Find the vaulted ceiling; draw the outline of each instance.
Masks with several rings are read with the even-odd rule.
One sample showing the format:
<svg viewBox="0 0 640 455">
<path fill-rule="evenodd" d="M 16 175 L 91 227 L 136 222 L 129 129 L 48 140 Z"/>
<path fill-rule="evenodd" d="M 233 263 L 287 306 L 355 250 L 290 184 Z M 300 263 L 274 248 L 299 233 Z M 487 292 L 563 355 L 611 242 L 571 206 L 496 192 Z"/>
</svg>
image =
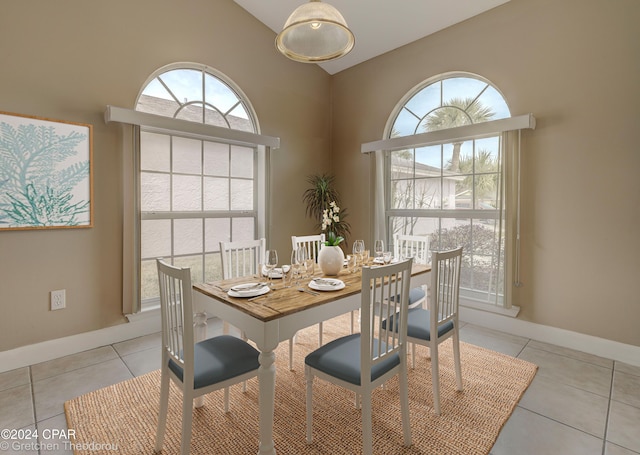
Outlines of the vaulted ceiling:
<svg viewBox="0 0 640 455">
<path fill-rule="evenodd" d="M 397 1 L 385 0 L 329 0 L 328 2 L 340 11 L 356 38 L 355 48 L 348 55 L 336 60 L 319 64 L 327 73 L 334 74 L 372 58 L 424 37 L 505 3 L 510 0 L 401 0 Z M 279 33 L 288 17 L 304 0 L 233 0 L 275 32 Z"/>
</svg>

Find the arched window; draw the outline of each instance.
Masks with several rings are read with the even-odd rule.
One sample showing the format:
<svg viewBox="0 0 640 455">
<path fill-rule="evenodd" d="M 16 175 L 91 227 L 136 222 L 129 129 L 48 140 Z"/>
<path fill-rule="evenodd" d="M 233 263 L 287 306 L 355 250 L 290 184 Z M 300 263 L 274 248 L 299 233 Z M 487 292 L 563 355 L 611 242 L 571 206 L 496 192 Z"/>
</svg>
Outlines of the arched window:
<svg viewBox="0 0 640 455">
<path fill-rule="evenodd" d="M 385 135 L 387 139 L 412 136 L 420 139 L 413 143 L 421 145 L 389 149 L 384 155 L 384 211 L 384 228 L 388 242 L 397 233 L 429 236 L 431 250 L 442 250 L 463 246 L 463 269 L 461 279 L 461 301 L 489 303 L 499 307 L 507 306 L 505 299 L 505 236 L 506 232 L 505 161 L 504 137 L 499 129 L 489 133 L 484 129 L 479 129 L 475 125 L 511 117 L 508 106 L 501 94 L 490 82 L 476 75 L 465 73 L 455 73 L 429 80 L 411 90 L 400 102 L 389 120 Z"/>
<path fill-rule="evenodd" d="M 263 191 L 259 191 L 264 172 L 258 146 L 238 141 L 221 139 L 225 134 L 208 134 L 206 129 L 195 133 L 193 128 L 180 129 L 180 123 L 174 123 L 170 131 L 158 127 L 140 126 L 138 154 L 139 226 L 139 294 L 142 304 L 155 303 L 158 296 L 157 275 L 155 259 L 161 257 L 177 266 L 190 267 L 194 281 L 222 279 L 219 242 L 252 239 L 264 235 Z M 257 133 L 258 127 L 254 111 L 241 90 L 222 74 L 210 68 L 199 65 L 182 63 L 162 68 L 152 75 L 142 89 L 136 103 L 136 111 L 222 128 Z"/>
</svg>

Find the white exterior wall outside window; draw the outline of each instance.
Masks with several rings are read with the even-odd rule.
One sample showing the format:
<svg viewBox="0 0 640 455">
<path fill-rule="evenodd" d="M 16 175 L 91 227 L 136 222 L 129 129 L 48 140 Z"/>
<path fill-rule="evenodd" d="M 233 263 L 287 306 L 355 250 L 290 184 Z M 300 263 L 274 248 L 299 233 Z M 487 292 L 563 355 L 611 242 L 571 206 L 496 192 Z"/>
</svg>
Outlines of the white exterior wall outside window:
<svg viewBox="0 0 640 455">
<path fill-rule="evenodd" d="M 260 165 L 259 147 L 206 137 L 186 132 L 164 131 L 140 125 L 138 154 L 139 228 L 139 295 L 143 307 L 156 304 L 158 296 L 157 274 L 155 260 L 158 256 L 177 266 L 191 267 L 193 281 L 222 279 L 219 242 L 253 239 L 264 234 L 264 210 L 260 210 L 259 187 L 264 178 L 264 165 Z M 151 77 L 138 98 L 136 111 L 253 133 L 257 133 L 257 123 L 252 109 L 240 90 L 222 75 L 209 68 L 181 64 L 161 69 Z"/>
</svg>

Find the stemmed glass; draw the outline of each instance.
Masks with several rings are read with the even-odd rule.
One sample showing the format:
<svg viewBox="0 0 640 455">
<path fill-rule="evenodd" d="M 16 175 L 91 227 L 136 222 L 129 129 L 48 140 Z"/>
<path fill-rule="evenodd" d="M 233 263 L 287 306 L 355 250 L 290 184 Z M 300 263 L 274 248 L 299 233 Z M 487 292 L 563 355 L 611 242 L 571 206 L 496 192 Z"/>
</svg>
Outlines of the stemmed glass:
<svg viewBox="0 0 640 455">
<path fill-rule="evenodd" d="M 301 271 L 301 266 L 299 248 L 297 248 L 292 250 L 291 257 L 291 279 L 290 283 L 294 283 L 297 286 L 299 283 Z"/>
<path fill-rule="evenodd" d="M 374 244 L 374 256 L 377 261 L 377 262 L 381 260 L 384 252 L 384 241 L 382 240 L 376 240 Z"/>
<path fill-rule="evenodd" d="M 357 259 L 359 266 L 362 260 L 362 256 L 364 251 L 364 240 L 355 240 L 353 244 L 353 254 L 356 255 Z"/>
<path fill-rule="evenodd" d="M 269 282 L 269 287 L 273 289 L 272 274 L 273 269 L 277 266 L 278 262 L 278 256 L 276 250 L 267 250 L 266 253 L 265 267 L 267 268 L 267 274 Z"/>
</svg>

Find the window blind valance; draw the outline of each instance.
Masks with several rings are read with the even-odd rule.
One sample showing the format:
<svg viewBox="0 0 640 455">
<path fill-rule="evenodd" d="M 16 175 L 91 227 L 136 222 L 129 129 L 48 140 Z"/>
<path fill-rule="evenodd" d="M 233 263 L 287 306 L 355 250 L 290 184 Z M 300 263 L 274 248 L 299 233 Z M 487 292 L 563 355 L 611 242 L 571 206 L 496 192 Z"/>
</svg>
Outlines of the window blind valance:
<svg viewBox="0 0 640 455">
<path fill-rule="evenodd" d="M 525 129 L 535 129 L 536 123 L 535 117 L 531 114 L 525 114 L 523 115 L 451 128 L 406 136 L 397 137 L 365 143 L 361 144 L 361 153 L 368 153 L 381 150 L 392 151 L 408 148 L 414 148 L 442 144 L 455 141 L 463 141 L 471 139 L 476 139 L 509 131 Z"/>
<path fill-rule="evenodd" d="M 280 147 L 280 138 L 274 137 L 238 130 L 177 119 L 108 105 L 105 112 L 105 123 L 116 122 L 142 126 L 148 130 L 162 133 L 173 134 L 187 133 L 192 137 L 210 140 L 220 140 L 238 145 L 249 146 L 261 145 L 275 150 Z"/>
</svg>

